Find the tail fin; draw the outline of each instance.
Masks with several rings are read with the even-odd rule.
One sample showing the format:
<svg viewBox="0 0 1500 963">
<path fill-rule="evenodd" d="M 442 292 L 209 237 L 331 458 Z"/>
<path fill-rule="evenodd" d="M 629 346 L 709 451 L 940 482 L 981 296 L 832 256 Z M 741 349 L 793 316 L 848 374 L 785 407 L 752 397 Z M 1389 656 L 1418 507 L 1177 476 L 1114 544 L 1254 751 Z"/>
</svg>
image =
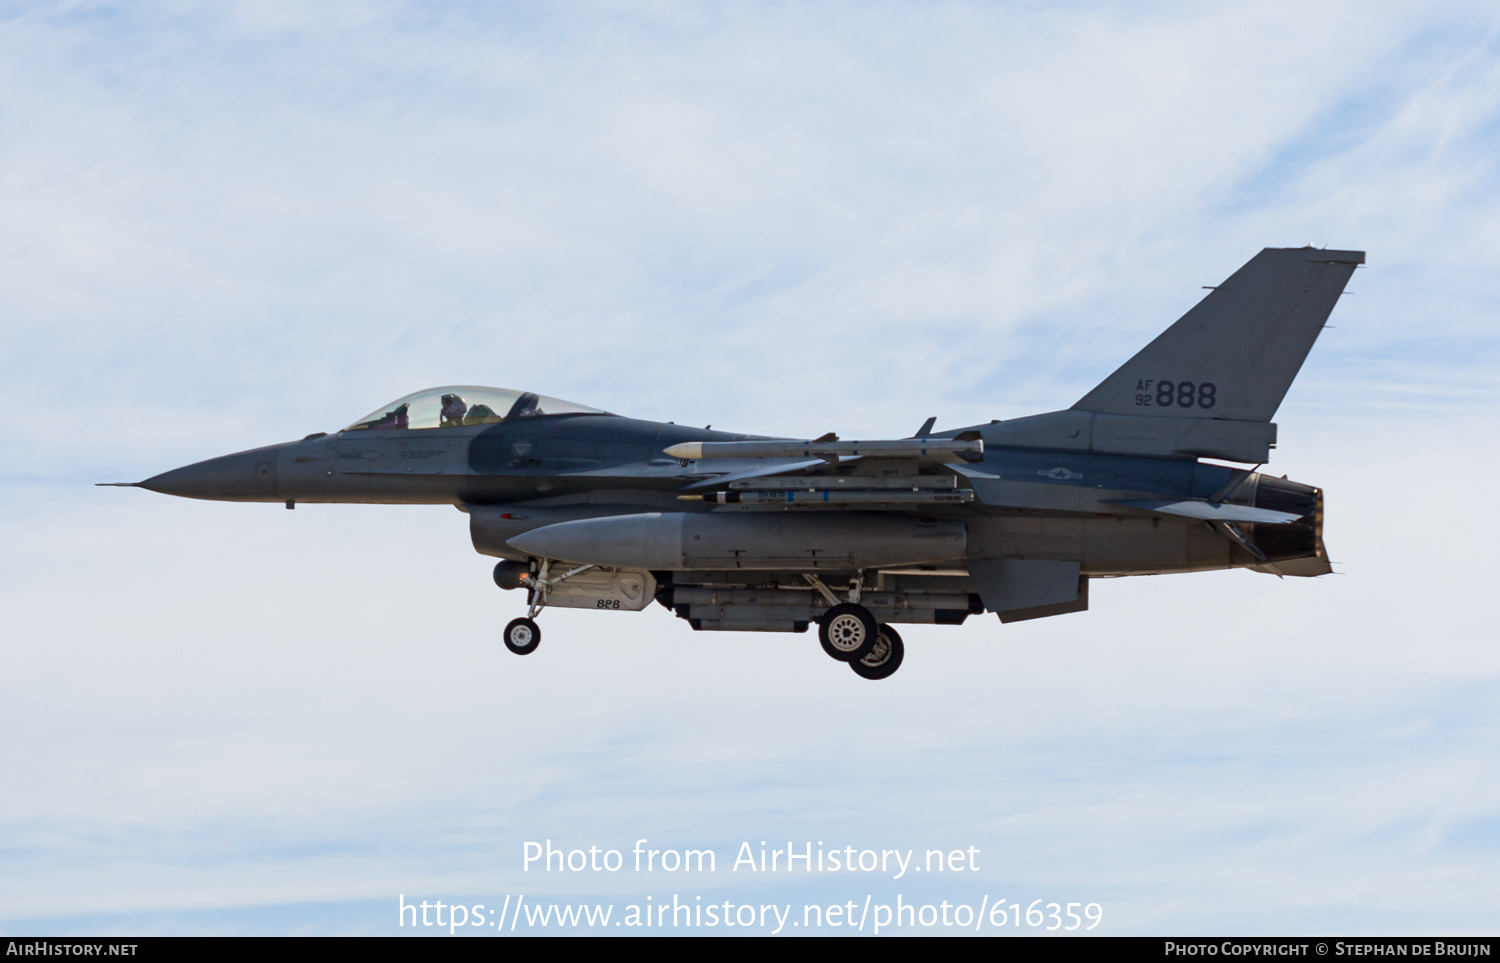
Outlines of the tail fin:
<svg viewBox="0 0 1500 963">
<path fill-rule="evenodd" d="M 1364 252 L 1307 248 L 1263 250 L 1153 341 L 1071 407 L 1082 410 L 1112 414 L 1270 422 L 1358 263 L 1364 263 Z"/>
</svg>

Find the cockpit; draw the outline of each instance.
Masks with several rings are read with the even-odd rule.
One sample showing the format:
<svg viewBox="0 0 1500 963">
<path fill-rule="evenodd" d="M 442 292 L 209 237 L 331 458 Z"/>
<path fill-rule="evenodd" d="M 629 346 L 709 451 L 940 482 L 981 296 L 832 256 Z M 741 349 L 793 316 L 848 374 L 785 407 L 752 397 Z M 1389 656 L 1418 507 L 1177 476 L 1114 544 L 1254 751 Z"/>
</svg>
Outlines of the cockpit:
<svg viewBox="0 0 1500 963">
<path fill-rule="evenodd" d="M 609 414 L 601 410 L 534 393 L 482 386 L 448 386 L 421 391 L 398 399 L 346 427 L 343 431 L 370 430 L 419 430 L 453 428 L 564 414 Z"/>
</svg>

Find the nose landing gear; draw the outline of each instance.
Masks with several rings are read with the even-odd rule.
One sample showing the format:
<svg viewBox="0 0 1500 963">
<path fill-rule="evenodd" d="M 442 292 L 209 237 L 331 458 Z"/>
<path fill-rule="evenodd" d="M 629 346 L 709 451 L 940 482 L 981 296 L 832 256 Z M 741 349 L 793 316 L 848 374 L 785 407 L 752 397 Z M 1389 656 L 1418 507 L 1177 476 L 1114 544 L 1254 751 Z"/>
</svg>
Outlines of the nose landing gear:
<svg viewBox="0 0 1500 963">
<path fill-rule="evenodd" d="M 546 605 L 552 587 L 573 576 L 595 568 L 592 564 L 577 566 L 556 577 L 551 576 L 552 559 L 542 559 L 534 573 L 520 567 L 522 563 L 504 562 L 497 564 L 495 571 L 495 581 L 501 588 L 524 587 L 529 590 L 529 606 L 527 616 L 515 619 L 508 623 L 503 633 L 503 641 L 508 650 L 518 655 L 526 655 L 536 650 L 540 642 L 542 632 L 534 619 Z"/>
<path fill-rule="evenodd" d="M 536 650 L 540 642 L 541 636 L 539 627 L 533 619 L 526 617 L 520 617 L 509 622 L 504 630 L 503 641 L 508 650 L 518 655 L 526 655 Z"/>
</svg>

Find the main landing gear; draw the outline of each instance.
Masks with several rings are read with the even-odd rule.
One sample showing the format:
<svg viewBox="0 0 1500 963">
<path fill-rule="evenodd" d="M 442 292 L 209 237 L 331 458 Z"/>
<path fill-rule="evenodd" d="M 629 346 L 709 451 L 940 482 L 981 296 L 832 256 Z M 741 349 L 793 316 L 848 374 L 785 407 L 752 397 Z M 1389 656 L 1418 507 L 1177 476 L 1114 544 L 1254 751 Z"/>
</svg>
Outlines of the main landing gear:
<svg viewBox="0 0 1500 963">
<path fill-rule="evenodd" d="M 876 643 L 869 654 L 860 659 L 854 660 L 849 663 L 852 670 L 862 678 L 873 680 L 885 679 L 896 672 L 904 657 L 904 644 L 900 636 L 891 625 L 881 625 Z"/>
<path fill-rule="evenodd" d="M 836 660 L 848 663 L 853 671 L 862 678 L 877 680 L 889 677 L 898 669 L 904 657 L 904 642 L 892 626 L 878 624 L 872 613 L 859 603 L 863 584 L 863 577 L 851 581 L 847 602 L 838 602 L 836 596 L 815 576 L 805 576 L 814 589 L 824 596 L 830 604 L 819 624 L 819 641 L 825 652 Z"/>
<path fill-rule="evenodd" d="M 869 654 L 877 644 L 878 626 L 873 616 L 866 608 L 856 603 L 842 603 L 828 608 L 819 625 L 819 640 L 825 652 L 837 661 L 852 662 Z"/>
</svg>

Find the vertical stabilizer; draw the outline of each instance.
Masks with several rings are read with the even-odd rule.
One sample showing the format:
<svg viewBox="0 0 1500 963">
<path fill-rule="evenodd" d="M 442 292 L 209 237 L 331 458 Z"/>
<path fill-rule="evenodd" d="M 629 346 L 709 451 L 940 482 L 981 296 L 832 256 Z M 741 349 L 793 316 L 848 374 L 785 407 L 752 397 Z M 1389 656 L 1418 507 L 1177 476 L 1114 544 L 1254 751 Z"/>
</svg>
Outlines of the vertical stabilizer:
<svg viewBox="0 0 1500 963">
<path fill-rule="evenodd" d="M 1308 249 L 1265 249 L 1078 402 L 1073 409 L 1121 415 L 1270 422 L 1356 266 L 1364 262 L 1364 252 Z"/>
</svg>

